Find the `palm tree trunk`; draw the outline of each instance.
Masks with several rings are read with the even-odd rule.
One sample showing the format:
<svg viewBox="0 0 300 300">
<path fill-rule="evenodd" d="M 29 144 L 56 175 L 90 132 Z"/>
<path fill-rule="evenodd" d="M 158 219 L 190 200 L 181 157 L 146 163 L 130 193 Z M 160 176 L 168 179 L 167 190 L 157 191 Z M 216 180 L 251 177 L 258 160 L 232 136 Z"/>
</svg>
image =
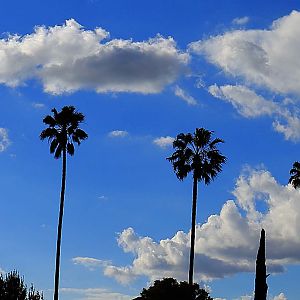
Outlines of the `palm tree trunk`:
<svg viewBox="0 0 300 300">
<path fill-rule="evenodd" d="M 193 283 L 194 263 L 194 252 L 195 240 L 196 214 L 197 194 L 198 179 L 194 176 L 193 181 L 193 193 L 192 212 L 192 217 L 191 236 L 191 242 L 190 255 L 189 274 L 189 285 L 192 285 Z"/>
<path fill-rule="evenodd" d="M 60 203 L 59 216 L 57 234 L 56 258 L 55 273 L 55 283 L 54 296 L 54 300 L 58 300 L 59 281 L 60 267 L 60 261 L 61 245 L 62 225 L 63 219 L 64 201 L 65 195 L 66 175 L 66 149 L 63 149 L 63 154 L 62 175 L 61 188 Z"/>
</svg>

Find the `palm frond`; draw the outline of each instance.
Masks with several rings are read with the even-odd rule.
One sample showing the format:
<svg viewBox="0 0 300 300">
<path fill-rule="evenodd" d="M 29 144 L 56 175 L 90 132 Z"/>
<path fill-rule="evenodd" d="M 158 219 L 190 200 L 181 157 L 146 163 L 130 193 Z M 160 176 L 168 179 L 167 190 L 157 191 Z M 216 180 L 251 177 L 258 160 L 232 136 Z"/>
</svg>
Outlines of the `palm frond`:
<svg viewBox="0 0 300 300">
<path fill-rule="evenodd" d="M 86 132 L 79 128 L 80 123 L 84 122 L 84 115 L 76 110 L 74 106 L 64 106 L 60 112 L 59 112 L 54 108 L 51 110 L 53 114 L 52 116 L 48 115 L 42 120 L 48 127 L 41 132 L 40 137 L 42 140 L 47 138 L 50 143 L 50 153 L 54 153 L 54 158 L 60 158 L 63 150 L 67 150 L 67 154 L 74 155 L 75 150 L 73 142 L 75 142 L 79 145 L 81 141 L 89 138 Z"/>
<path fill-rule="evenodd" d="M 47 128 L 41 132 L 40 137 L 41 140 L 47 139 L 50 140 L 56 137 L 58 133 L 56 129 L 51 127 L 49 127 Z"/>
<path fill-rule="evenodd" d="M 57 148 L 56 149 L 54 154 L 54 158 L 58 159 L 59 157 L 60 159 L 63 149 L 63 148 L 61 144 L 58 144 Z"/>
<path fill-rule="evenodd" d="M 196 128 L 194 134 L 186 134 L 180 133 L 175 139 L 173 143 L 174 153 L 166 159 L 171 162 L 175 173 L 178 178 L 182 180 L 191 172 L 193 172 L 193 176 L 199 181 L 204 181 L 205 184 L 209 184 L 217 175 L 222 170 L 222 166 L 226 161 L 226 157 L 221 154 L 217 148 L 217 144 L 225 142 L 219 138 L 212 139 L 213 131 L 210 131 L 203 128 Z"/>
<path fill-rule="evenodd" d="M 55 151 L 59 143 L 57 139 L 53 139 L 50 145 L 50 152 L 52 155 Z"/>
<path fill-rule="evenodd" d="M 72 157 L 73 156 L 75 151 L 74 146 L 72 143 L 67 143 L 67 149 L 68 155 L 69 153 Z"/>
<path fill-rule="evenodd" d="M 52 116 L 48 115 L 43 119 L 43 121 L 45 124 L 50 126 L 53 127 L 56 125 L 56 121 L 55 120 Z"/>
<path fill-rule="evenodd" d="M 77 128 L 74 133 L 74 135 L 75 135 L 77 136 L 79 140 L 84 140 L 88 138 L 88 134 L 86 132 L 79 128 Z"/>
</svg>

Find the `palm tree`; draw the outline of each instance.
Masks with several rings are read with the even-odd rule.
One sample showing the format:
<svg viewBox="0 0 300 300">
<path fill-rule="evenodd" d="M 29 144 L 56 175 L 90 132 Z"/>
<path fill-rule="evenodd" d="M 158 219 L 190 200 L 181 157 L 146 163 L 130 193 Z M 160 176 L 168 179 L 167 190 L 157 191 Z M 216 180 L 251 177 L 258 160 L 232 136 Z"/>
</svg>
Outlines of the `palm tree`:
<svg viewBox="0 0 300 300">
<path fill-rule="evenodd" d="M 210 131 L 203 128 L 196 128 L 195 133 L 194 134 L 188 133 L 187 134 L 181 133 L 177 136 L 173 143 L 173 147 L 175 151 L 171 156 L 167 158 L 172 164 L 175 173 L 179 180 L 184 180 L 191 171 L 193 175 L 193 190 L 192 213 L 191 242 L 189 272 L 189 284 L 193 285 L 194 259 L 195 231 L 196 219 L 197 190 L 198 186 L 198 182 L 203 181 L 207 185 L 211 182 L 222 169 L 222 164 L 226 162 L 226 157 L 222 155 L 217 148 L 217 143 L 223 143 L 224 141 L 218 138 L 212 139 L 213 131 Z"/>
<path fill-rule="evenodd" d="M 80 145 L 81 141 L 87 139 L 88 136 L 86 132 L 79 128 L 79 124 L 84 121 L 84 115 L 81 113 L 76 111 L 74 106 L 64 106 L 59 113 L 54 107 L 52 110 L 53 116 L 48 115 L 42 120 L 48 127 L 40 133 L 41 140 L 47 139 L 50 144 L 50 153 L 54 154 L 54 158 L 58 159 L 62 156 L 63 159 L 62 164 L 62 175 L 61 188 L 60 201 L 59 216 L 57 234 L 56 258 L 55 273 L 55 279 L 54 300 L 58 300 L 59 275 L 60 263 L 61 241 L 62 226 L 64 203 L 66 179 L 66 171 L 67 153 L 73 156 L 74 154 L 74 142 Z"/>
<path fill-rule="evenodd" d="M 289 180 L 289 183 L 291 183 L 295 189 L 300 187 L 300 164 L 297 160 L 295 163 L 294 161 L 293 167 L 290 171 L 290 174 L 291 176 Z"/>
</svg>

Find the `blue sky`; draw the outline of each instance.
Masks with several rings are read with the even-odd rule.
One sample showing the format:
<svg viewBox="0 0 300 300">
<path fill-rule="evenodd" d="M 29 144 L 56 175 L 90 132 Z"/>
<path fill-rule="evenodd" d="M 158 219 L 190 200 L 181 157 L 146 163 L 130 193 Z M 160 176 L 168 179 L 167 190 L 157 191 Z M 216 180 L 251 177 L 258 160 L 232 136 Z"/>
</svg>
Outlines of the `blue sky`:
<svg viewBox="0 0 300 300">
<path fill-rule="evenodd" d="M 214 299 L 251 300 L 254 280 L 254 267 L 260 229 L 266 228 L 269 278 L 269 300 L 297 299 L 300 292 L 297 282 L 300 272 L 300 241 L 298 233 L 300 228 L 300 193 L 288 185 L 289 171 L 294 161 L 299 160 L 300 122 L 300 65 L 299 60 L 300 8 L 296 1 L 156 1 L 102 1 L 92 0 L 70 1 L 12 1 L 3 1 L 0 13 L 0 90 L 2 105 L 0 124 L 0 173 L 2 200 L 0 236 L 0 267 L 2 271 L 18 270 L 39 289 L 44 290 L 47 300 L 52 297 L 56 233 L 62 163 L 50 155 L 47 143 L 39 140 L 43 117 L 55 106 L 58 110 L 65 105 L 73 105 L 87 117 L 82 127 L 89 135 L 89 139 L 82 144 L 68 161 L 67 187 L 63 233 L 61 272 L 61 300 L 130 300 L 153 280 L 167 275 L 187 280 L 191 194 L 191 177 L 179 183 L 166 159 L 172 152 L 172 140 L 178 133 L 193 132 L 197 126 L 214 131 L 216 136 L 226 140 L 219 150 L 229 159 L 223 171 L 210 186 L 199 185 L 195 279 L 209 289 Z"/>
</svg>

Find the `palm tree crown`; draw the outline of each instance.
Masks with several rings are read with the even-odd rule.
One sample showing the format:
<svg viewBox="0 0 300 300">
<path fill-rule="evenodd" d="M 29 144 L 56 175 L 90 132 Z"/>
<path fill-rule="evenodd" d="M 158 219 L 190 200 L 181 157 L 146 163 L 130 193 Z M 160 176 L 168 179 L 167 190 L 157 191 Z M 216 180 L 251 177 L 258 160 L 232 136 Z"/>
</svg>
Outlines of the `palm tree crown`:
<svg viewBox="0 0 300 300">
<path fill-rule="evenodd" d="M 295 189 L 300 187 L 300 164 L 297 160 L 295 163 L 294 161 L 293 167 L 290 171 L 290 174 L 291 176 L 289 180 L 289 183 L 291 183 Z"/>
<path fill-rule="evenodd" d="M 66 150 L 69 155 L 74 155 L 74 142 L 80 145 L 81 141 L 87 139 L 88 135 L 82 129 L 78 128 L 79 124 L 84 121 L 84 115 L 81 113 L 76 111 L 74 106 L 64 106 L 59 113 L 54 107 L 52 110 L 53 116 L 48 115 L 42 120 L 49 127 L 41 132 L 40 137 L 42 140 L 47 139 L 50 143 L 50 153 L 53 154 L 56 159 L 60 158 L 63 151 Z"/>
<path fill-rule="evenodd" d="M 216 147 L 218 143 L 223 143 L 224 141 L 218 138 L 212 139 L 213 131 L 210 131 L 203 128 L 196 128 L 195 132 L 194 134 L 188 133 L 187 134 L 181 133 L 177 136 L 173 143 L 173 147 L 176 151 L 171 156 L 167 158 L 173 165 L 175 173 L 179 180 L 183 180 L 192 170 L 193 174 L 193 177 L 200 181 L 204 181 L 204 183 L 208 185 L 222 169 L 222 164 L 226 162 L 226 157 L 220 154 L 219 150 Z"/>
</svg>

